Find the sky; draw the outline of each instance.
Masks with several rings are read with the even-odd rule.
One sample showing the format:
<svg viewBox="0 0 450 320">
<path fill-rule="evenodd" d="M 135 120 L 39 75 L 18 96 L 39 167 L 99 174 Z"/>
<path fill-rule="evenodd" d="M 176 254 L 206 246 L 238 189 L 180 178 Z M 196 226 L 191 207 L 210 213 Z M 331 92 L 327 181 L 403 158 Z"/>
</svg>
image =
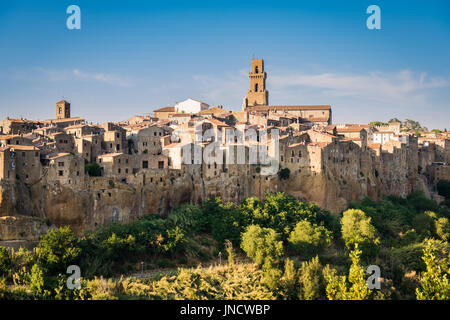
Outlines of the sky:
<svg viewBox="0 0 450 320">
<path fill-rule="evenodd" d="M 450 127 L 450 0 L 406 1 L 351 0 L 279 1 L 212 0 L 208 1 L 116 1 L 72 0 L 44 1 L 0 0 L 0 118 L 50 119 L 55 117 L 55 103 L 63 98 L 71 102 L 72 116 L 80 116 L 93 123 L 124 120 L 138 114 L 151 114 L 153 110 L 190 98 L 201 100 L 213 106 L 220 105 L 232 110 L 240 110 L 249 86 L 248 74 L 252 58 L 264 58 L 270 105 L 299 105 L 330 104 L 333 112 L 333 123 L 367 123 L 371 121 L 387 121 L 392 118 L 416 120 L 430 129 Z M 368 5 L 379 5 L 381 12 L 381 30 L 369 30 L 366 25 Z M 69 5 L 78 5 L 81 10 L 81 30 L 68 30 L 66 21 L 70 15 L 65 12 Z"/>
</svg>

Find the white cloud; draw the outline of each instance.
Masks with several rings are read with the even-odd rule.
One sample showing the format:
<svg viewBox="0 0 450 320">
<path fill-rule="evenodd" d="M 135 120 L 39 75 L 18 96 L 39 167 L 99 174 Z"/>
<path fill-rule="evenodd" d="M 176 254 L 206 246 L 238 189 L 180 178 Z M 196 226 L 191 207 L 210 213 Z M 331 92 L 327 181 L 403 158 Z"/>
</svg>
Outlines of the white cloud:
<svg viewBox="0 0 450 320">
<path fill-rule="evenodd" d="M 96 73 L 85 72 L 78 69 L 74 69 L 73 71 L 72 69 L 72 74 L 76 77 L 80 79 L 95 80 L 93 81 L 101 82 L 116 86 L 125 87 L 129 87 L 133 86 L 133 82 L 128 79 L 120 77 L 114 74 Z"/>
<path fill-rule="evenodd" d="M 408 70 L 389 73 L 377 71 L 360 74 L 340 73 L 325 73 L 309 74 L 292 71 L 288 73 L 271 70 L 268 75 L 267 84 L 271 104 L 335 104 L 353 106 L 357 105 L 374 108 L 382 107 L 388 109 L 402 106 L 409 107 L 414 106 L 419 107 L 430 103 L 433 96 L 432 90 L 450 86 L 450 82 L 445 78 L 430 77 L 425 73 L 419 73 Z M 214 104 L 227 104 L 232 107 L 240 107 L 243 98 L 247 93 L 249 87 L 248 70 L 242 70 L 223 75 L 198 75 L 193 77 L 192 89 L 200 93 L 201 98 Z"/>
<path fill-rule="evenodd" d="M 115 86 L 124 87 L 130 87 L 134 86 L 134 82 L 128 78 L 124 77 L 114 74 L 101 73 L 95 72 L 89 72 L 83 71 L 79 69 L 67 70 L 61 70 L 47 69 L 39 67 L 35 70 L 41 73 L 44 73 L 49 81 L 66 81 L 75 79 L 80 80 L 85 80 L 99 82 L 104 83 Z"/>
<path fill-rule="evenodd" d="M 397 104 L 403 104 L 411 102 L 411 100 L 419 101 L 425 101 L 428 89 L 440 88 L 449 86 L 449 82 L 441 78 L 432 78 L 428 79 L 425 73 L 418 74 L 408 70 L 404 70 L 396 73 L 372 72 L 365 74 L 338 74 L 334 73 L 308 74 L 273 75 L 270 80 L 271 85 L 275 91 L 279 92 L 295 90 L 300 88 L 305 89 L 316 90 L 329 97 L 343 97 L 354 98 L 359 100 L 363 99 L 367 101 Z"/>
</svg>

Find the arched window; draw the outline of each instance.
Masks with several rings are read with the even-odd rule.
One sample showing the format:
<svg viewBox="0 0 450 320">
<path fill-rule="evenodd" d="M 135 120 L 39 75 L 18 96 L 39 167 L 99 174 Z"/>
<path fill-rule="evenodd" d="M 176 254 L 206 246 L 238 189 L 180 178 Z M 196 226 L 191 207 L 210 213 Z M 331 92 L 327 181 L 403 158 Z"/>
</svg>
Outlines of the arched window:
<svg viewBox="0 0 450 320">
<path fill-rule="evenodd" d="M 255 73 L 259 73 L 259 71 L 258 66 L 255 66 Z"/>
<path fill-rule="evenodd" d="M 256 83 L 255 86 L 255 92 L 258 92 L 258 83 Z"/>
</svg>

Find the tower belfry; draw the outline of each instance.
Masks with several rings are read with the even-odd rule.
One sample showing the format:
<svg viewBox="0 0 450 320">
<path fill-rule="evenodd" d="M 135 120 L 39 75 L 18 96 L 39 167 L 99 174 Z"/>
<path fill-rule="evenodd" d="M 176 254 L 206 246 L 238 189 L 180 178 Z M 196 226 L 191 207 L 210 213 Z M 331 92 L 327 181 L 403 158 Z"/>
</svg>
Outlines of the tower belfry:
<svg viewBox="0 0 450 320">
<path fill-rule="evenodd" d="M 251 70 L 249 73 L 250 84 L 250 88 L 247 95 L 247 106 L 260 106 L 268 105 L 268 92 L 266 89 L 266 81 L 267 75 L 264 69 L 264 59 L 251 59 Z"/>
<path fill-rule="evenodd" d="M 64 100 L 62 100 L 56 103 L 56 118 L 59 119 L 69 118 L 71 117 L 70 112 L 70 103 Z"/>
</svg>

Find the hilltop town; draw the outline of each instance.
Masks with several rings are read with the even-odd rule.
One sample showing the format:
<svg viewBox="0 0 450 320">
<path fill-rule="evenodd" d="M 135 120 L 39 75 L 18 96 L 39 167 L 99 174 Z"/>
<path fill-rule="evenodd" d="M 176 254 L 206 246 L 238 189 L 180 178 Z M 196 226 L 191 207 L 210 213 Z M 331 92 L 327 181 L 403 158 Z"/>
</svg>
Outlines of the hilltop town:
<svg viewBox="0 0 450 320">
<path fill-rule="evenodd" d="M 336 212 L 346 209 L 351 201 L 361 201 L 365 196 L 376 200 L 387 193 L 404 197 L 415 191 L 421 191 L 440 202 L 440 197 L 434 192 L 437 181 L 450 178 L 450 132 L 424 132 L 419 137 L 409 132 L 403 132 L 400 122 L 391 122 L 380 127 L 363 124 L 333 124 L 331 105 L 270 105 L 263 59 L 253 59 L 249 73 L 250 87 L 239 111 L 232 111 L 189 98 L 173 105 L 155 110 L 152 116 L 136 115 L 127 120 L 115 123 L 91 124 L 84 119 L 71 116 L 75 109 L 65 99 L 56 103 L 56 118 L 48 120 L 4 119 L 0 123 L 0 241 L 35 241 L 52 226 L 69 225 L 77 233 L 104 226 L 113 221 L 130 222 L 144 214 L 155 213 L 164 214 L 179 204 L 186 203 L 198 204 L 210 197 L 220 197 L 225 201 L 236 203 L 247 197 L 264 198 L 265 193 L 281 191 L 316 203 L 323 208 Z M 269 163 L 251 163 L 252 152 L 277 154 L 277 169 L 270 175 L 263 170 Z M 222 152 L 220 157 L 213 151 L 215 161 L 203 161 L 202 157 L 195 159 L 196 152 L 203 154 L 212 145 Z M 243 151 L 244 161 L 237 161 L 239 150 Z"/>
</svg>

